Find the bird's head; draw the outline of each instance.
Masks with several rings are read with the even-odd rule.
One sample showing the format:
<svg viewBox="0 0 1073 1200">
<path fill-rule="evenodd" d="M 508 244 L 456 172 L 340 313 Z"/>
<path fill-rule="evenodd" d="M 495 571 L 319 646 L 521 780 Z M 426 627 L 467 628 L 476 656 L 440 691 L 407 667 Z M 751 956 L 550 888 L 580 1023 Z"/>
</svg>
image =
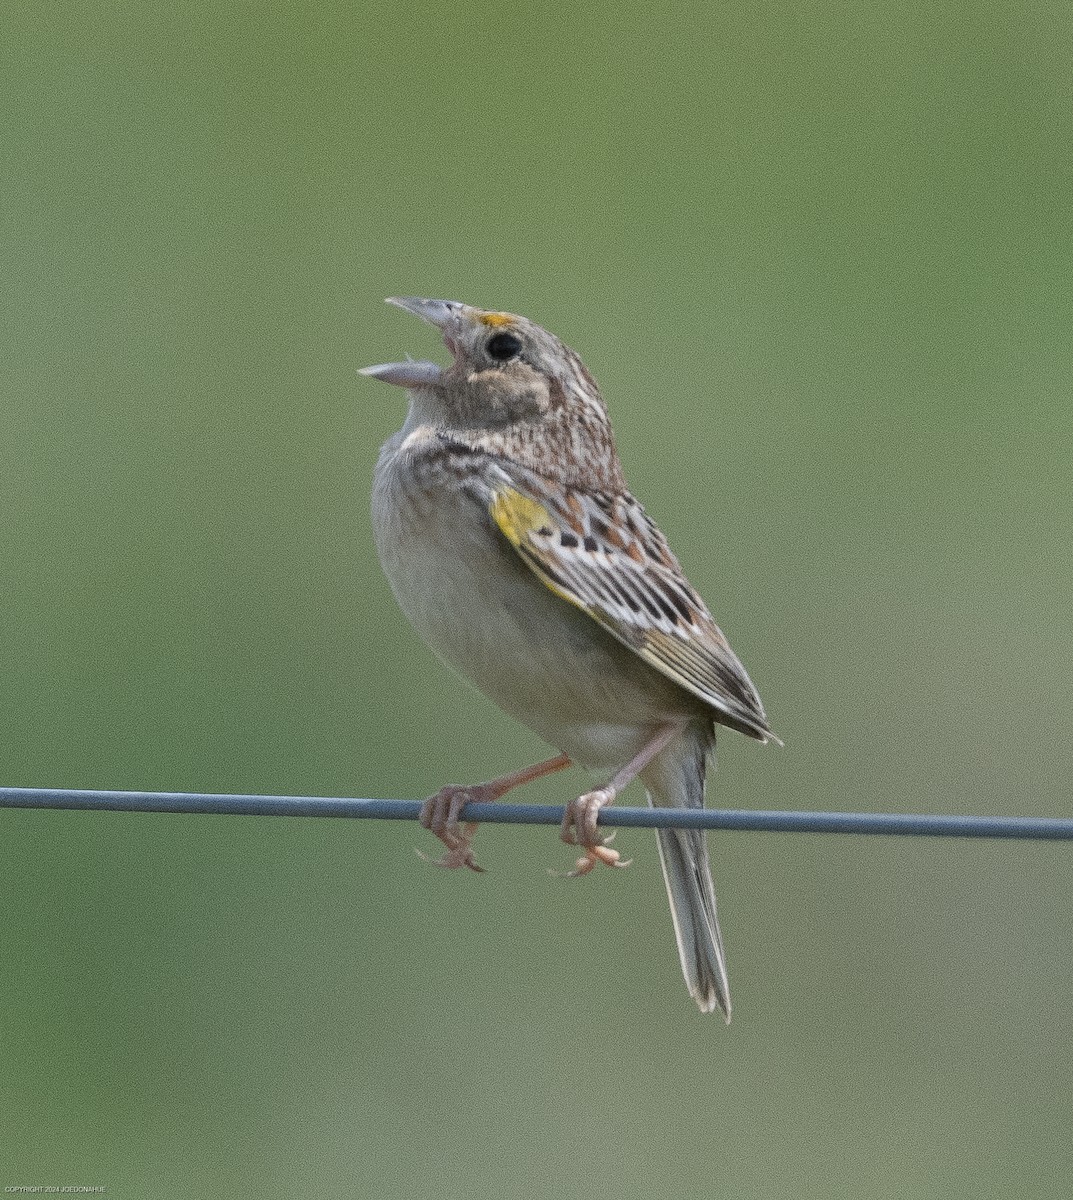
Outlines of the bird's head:
<svg viewBox="0 0 1073 1200">
<path fill-rule="evenodd" d="M 419 317 L 440 330 L 453 361 L 447 368 L 429 361 L 410 361 L 365 367 L 360 374 L 408 389 L 411 402 L 409 425 L 425 424 L 455 430 L 481 431 L 490 450 L 494 441 L 514 457 L 543 465 L 551 454 L 567 461 L 587 458 L 601 476 L 618 472 L 609 420 L 598 387 L 577 354 L 553 334 L 523 316 L 479 309 L 460 302 L 404 297 L 386 301 Z"/>
<path fill-rule="evenodd" d="M 379 366 L 365 367 L 360 374 L 418 392 L 432 392 L 424 400 L 443 411 L 453 424 L 496 425 L 538 419 L 585 389 L 598 397 L 597 387 L 576 354 L 547 330 L 527 319 L 508 312 L 489 312 L 452 300 L 421 300 L 412 296 L 394 296 L 388 301 L 442 330 L 444 344 L 454 359 L 450 367 L 441 367 L 433 362 L 387 362 Z"/>
</svg>

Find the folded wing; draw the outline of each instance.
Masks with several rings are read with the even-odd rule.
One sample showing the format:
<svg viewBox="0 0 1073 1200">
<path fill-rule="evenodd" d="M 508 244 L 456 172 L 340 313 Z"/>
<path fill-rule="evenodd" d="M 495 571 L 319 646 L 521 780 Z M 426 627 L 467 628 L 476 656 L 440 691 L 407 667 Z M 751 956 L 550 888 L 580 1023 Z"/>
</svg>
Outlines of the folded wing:
<svg viewBox="0 0 1073 1200">
<path fill-rule="evenodd" d="M 663 536 L 631 495 L 592 493 L 558 496 L 535 475 L 521 480 L 505 477 L 493 486 L 488 501 L 491 518 L 525 562 L 551 591 L 582 610 L 648 663 L 711 706 L 716 720 L 763 742 L 773 738 L 757 691 L 702 600 L 692 590 Z"/>
</svg>

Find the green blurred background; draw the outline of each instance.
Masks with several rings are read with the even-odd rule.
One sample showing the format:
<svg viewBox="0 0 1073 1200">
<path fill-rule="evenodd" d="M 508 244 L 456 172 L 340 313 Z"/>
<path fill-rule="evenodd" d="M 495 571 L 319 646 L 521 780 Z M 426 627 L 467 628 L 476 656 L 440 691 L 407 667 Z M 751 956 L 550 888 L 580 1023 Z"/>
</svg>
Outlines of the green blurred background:
<svg viewBox="0 0 1073 1200">
<path fill-rule="evenodd" d="M 403 396 L 354 374 L 370 362 L 444 354 L 432 331 L 381 303 L 389 293 L 443 296 L 532 315 L 578 348 L 605 388 L 632 486 L 656 516 L 759 684 L 785 751 L 725 736 L 709 801 L 734 806 L 1069 815 L 1073 708 L 1071 489 L 1073 22 L 1068 4 L 642 4 L 397 5 L 9 5 L 2 44 L 0 147 L 0 631 L 0 784 L 414 797 L 533 761 L 545 748 L 448 675 L 404 623 L 373 558 L 366 499 L 378 445 L 402 422 Z M 1069 1194 L 1073 1158 L 1069 847 L 725 834 L 713 846 L 736 1004 L 733 1026 L 699 1016 L 681 984 L 652 835 L 622 833 L 633 868 L 567 884 L 544 873 L 572 860 L 551 829 L 485 828 L 478 842 L 488 875 L 438 872 L 413 857 L 429 836 L 397 823 L 11 812 L 0 814 L 0 1185 L 102 1185 L 115 1197 L 1051 1197 Z M 576 774 L 535 786 L 525 798 L 559 804 L 586 781 Z"/>
</svg>

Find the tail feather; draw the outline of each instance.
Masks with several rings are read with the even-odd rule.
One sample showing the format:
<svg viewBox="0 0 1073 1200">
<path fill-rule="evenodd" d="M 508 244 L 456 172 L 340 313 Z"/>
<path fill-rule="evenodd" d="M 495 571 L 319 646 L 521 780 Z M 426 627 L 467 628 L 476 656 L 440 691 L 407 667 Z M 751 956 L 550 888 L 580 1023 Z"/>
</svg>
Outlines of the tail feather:
<svg viewBox="0 0 1073 1200">
<path fill-rule="evenodd" d="M 718 1006 L 729 1024 L 731 1014 L 729 985 L 704 832 L 691 830 L 658 830 L 658 844 L 682 969 L 688 989 L 702 1012 L 712 1012 Z"/>
<path fill-rule="evenodd" d="M 720 1009 L 729 1024 L 731 1013 L 731 1001 L 713 882 L 711 876 L 706 835 L 702 830 L 657 830 L 659 850 L 683 974 L 689 991 L 703 1013 Z M 714 743 L 714 733 L 709 730 L 692 729 L 686 736 L 677 762 L 660 764 L 663 769 L 645 780 L 650 804 L 655 807 L 703 807 L 706 754 Z"/>
</svg>

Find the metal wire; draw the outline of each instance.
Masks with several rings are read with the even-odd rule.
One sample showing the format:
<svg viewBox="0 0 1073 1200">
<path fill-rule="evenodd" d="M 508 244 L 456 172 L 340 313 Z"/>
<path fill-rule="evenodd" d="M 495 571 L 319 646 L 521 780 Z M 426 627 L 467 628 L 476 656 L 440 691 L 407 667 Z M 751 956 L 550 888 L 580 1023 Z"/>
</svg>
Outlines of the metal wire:
<svg viewBox="0 0 1073 1200">
<path fill-rule="evenodd" d="M 635 807 L 609 807 L 600 811 L 599 822 L 602 826 L 755 831 L 1057 840 L 1073 840 L 1073 818 L 791 811 L 706 809 L 658 809 Z M 420 801 L 281 796 L 18 788 L 0 788 L 0 808 L 46 809 L 199 814 L 416 820 L 421 808 Z M 559 825 L 564 814 L 562 806 L 472 803 L 462 811 L 464 821 Z"/>
</svg>

